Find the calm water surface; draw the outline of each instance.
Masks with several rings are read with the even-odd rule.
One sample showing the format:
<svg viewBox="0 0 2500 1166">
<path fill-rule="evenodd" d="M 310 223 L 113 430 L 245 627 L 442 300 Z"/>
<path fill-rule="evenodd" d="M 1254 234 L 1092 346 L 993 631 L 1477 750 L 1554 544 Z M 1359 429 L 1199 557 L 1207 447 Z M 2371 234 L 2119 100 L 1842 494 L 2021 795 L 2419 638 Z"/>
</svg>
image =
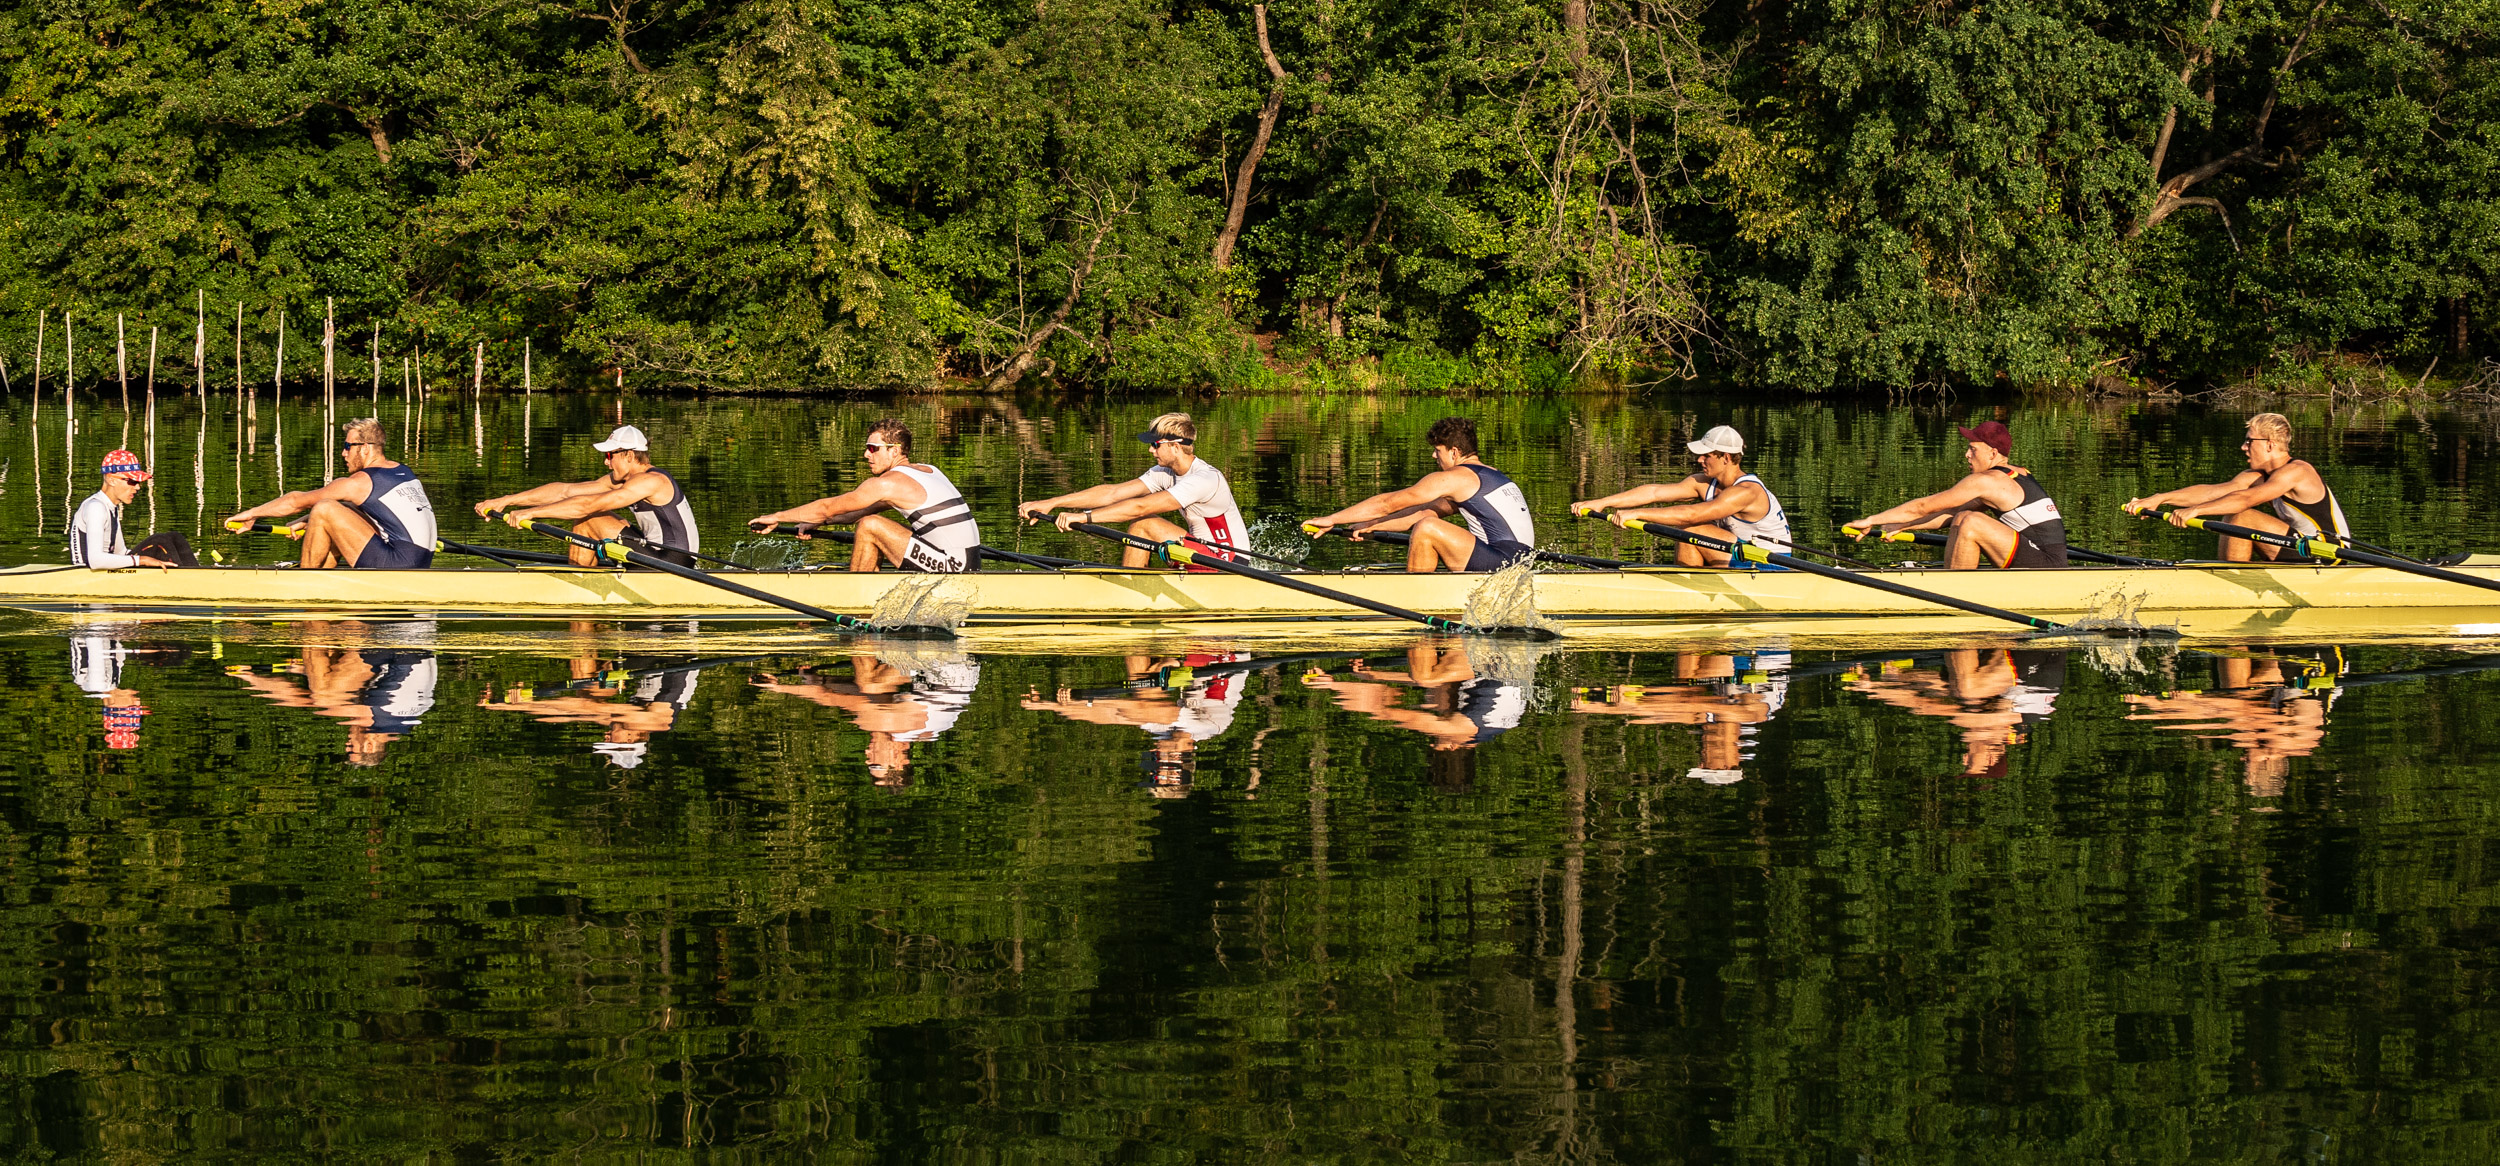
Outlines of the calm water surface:
<svg viewBox="0 0 2500 1166">
<path fill-rule="evenodd" d="M 2500 639 L 2075 649 L 1990 639 L 1873 654 L 1771 638 L 1690 651 L 1556 650 L 1386 639 L 1359 655 L 1161 638 L 1126 656 L 955 655 L 923 645 L 851 645 L 746 623 L 119 622 L 0 616 L 0 1145 L 12 1159 L 160 1160 L 212 1158 L 1487 1161 L 2189 1160 L 2489 1162 L 2495 1155 L 2494 900 L 2500 900 Z M 627 401 L 715 527 L 854 480 L 865 422 L 900 411 L 986 512 L 1143 464 L 1124 436 L 1173 403 L 907 398 L 892 403 Z M 1990 413 L 1662 401 L 1464 404 L 1546 513 L 1683 463 L 1675 439 L 1732 417 L 1806 533 L 1951 477 L 1950 423 Z M 2478 419 L 2317 415 L 2300 421 L 2366 536 L 2412 548 L 2500 545 Z M 1193 401 L 1253 514 L 1311 512 L 1419 471 L 1431 405 Z M 2012 408 L 2020 458 L 2057 482 L 2082 541 L 2186 554 L 2189 536 L 2115 517 L 2124 496 L 2231 464 L 2234 415 Z M 206 533 L 220 513 L 320 472 L 310 416 L 291 413 L 283 472 L 265 399 L 256 449 L 224 410 L 159 407 L 154 522 L 246 559 L 271 549 Z M 437 401 L 421 432 L 438 506 L 595 467 L 585 444 L 613 399 Z M 23 396 L 7 408 L 0 561 L 55 559 L 66 481 L 51 399 L 39 474 Z M 121 419 L 83 400 L 78 496 Z M 1556 542 L 1601 550 L 1612 529 L 1554 522 Z M 1058 535 L 1000 530 L 1032 550 L 1078 550 Z"/>
</svg>

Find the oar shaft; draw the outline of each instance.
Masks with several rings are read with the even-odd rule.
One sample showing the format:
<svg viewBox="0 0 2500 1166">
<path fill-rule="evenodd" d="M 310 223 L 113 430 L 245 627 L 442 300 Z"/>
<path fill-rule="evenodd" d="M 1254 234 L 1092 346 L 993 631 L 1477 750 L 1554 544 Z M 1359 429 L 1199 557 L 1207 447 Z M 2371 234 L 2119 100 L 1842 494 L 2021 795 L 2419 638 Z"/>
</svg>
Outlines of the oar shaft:
<svg viewBox="0 0 2500 1166">
<path fill-rule="evenodd" d="M 1615 560 L 1550 551 L 1540 549 L 1533 552 L 1535 558 L 1540 561 L 1603 570 L 1616 570 L 1635 565 L 1626 561 Z M 1365 540 L 1393 546 L 1404 546 L 1411 542 L 1411 533 L 1402 531 L 1376 531 L 1365 533 Z"/>
<path fill-rule="evenodd" d="M 2079 547 L 2070 542 L 2065 547 L 2071 559 L 2115 565 L 2136 566 L 2171 566 L 2169 562 L 2097 551 Z M 1924 546 L 1943 546 L 1949 537 L 1938 531 L 1896 531 L 1887 532 L 1880 536 L 1886 541 L 1909 542 Z"/>
<path fill-rule="evenodd" d="M 2273 533 L 2226 522 L 2190 516 L 2182 520 L 2187 526 L 2279 548 L 2307 554 L 2329 561 L 2346 561 L 2365 564 L 2500 592 L 2500 581 L 2492 580 L 2342 546 L 2323 538 L 2307 538 Z"/>
<path fill-rule="evenodd" d="M 531 521 L 530 529 L 592 550 L 595 555 L 655 570 L 705 584 L 764 603 L 784 608 L 853 631 L 876 630 L 859 619 L 772 594 L 636 551 L 617 542 L 600 540 L 542 521 Z"/>
<path fill-rule="evenodd" d="M 1163 544 L 1096 523 L 1074 523 L 1070 529 L 1170 558 L 1176 562 L 1199 566 L 1256 579 L 1302 593 L 1414 622 L 1438 631 L 1461 632 L 1473 630 L 1460 622 L 1441 618 L 1308 583 L 1301 580 L 1195 551 L 1184 546 Z"/>
<path fill-rule="evenodd" d="M 1975 602 L 1923 590 L 1767 550 L 1751 544 L 1740 546 L 1679 528 L 1637 519 L 1626 519 L 1624 527 L 1691 543 L 1708 549 L 1765 562 L 1790 569 L 1863 586 L 1903 597 L 2012 622 L 2041 631 L 2054 630 L 2065 626 L 2055 622 Z"/>
<path fill-rule="evenodd" d="M 983 544 L 976 549 L 982 556 L 1053 570 L 1071 568 L 1117 569 L 1111 565 L 1076 559 L 1007 550 Z M 766 534 L 795 535 L 802 532 L 843 545 L 853 545 L 857 539 L 854 531 L 826 531 L 816 524 L 782 523 Z"/>
</svg>

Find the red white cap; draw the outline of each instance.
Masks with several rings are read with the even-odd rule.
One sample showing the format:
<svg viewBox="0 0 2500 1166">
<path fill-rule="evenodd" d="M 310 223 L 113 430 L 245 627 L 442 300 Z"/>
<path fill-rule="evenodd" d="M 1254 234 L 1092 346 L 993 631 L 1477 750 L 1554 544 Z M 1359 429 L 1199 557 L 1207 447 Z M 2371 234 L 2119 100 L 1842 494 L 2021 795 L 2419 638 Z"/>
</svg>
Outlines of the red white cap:
<svg viewBox="0 0 2500 1166">
<path fill-rule="evenodd" d="M 108 476 L 120 475 L 136 481 L 145 481 L 152 478 L 152 474 L 144 469 L 135 454 L 127 450 L 117 449 L 104 456 L 101 466 L 101 474 Z"/>
</svg>

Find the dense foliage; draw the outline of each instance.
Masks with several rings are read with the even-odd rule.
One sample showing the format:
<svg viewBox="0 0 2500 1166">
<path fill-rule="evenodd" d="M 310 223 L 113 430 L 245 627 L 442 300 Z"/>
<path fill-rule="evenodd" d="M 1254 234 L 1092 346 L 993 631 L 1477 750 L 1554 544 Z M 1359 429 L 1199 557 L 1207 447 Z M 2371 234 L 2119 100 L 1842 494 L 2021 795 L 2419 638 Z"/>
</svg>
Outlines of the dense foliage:
<svg viewBox="0 0 2500 1166">
<path fill-rule="evenodd" d="M 2356 354 L 2465 367 L 2500 296 L 2500 0 L 2002 0 L 1570 0 L 1530 6 L 1466 0 L 1288 0 L 1271 8 L 1142 0 L 742 0 L 268 0 L 11 0 L 0 4 L 0 354 L 22 367 L 38 310 L 129 314 L 190 338 L 192 314 L 246 314 L 253 359 L 333 298 L 356 332 L 386 320 L 391 349 L 531 341 L 575 375 L 615 367 L 640 384 L 795 387 L 1043 377 L 1100 384 L 1255 383 L 1299 354 L 1424 382 L 1473 365 L 1523 381 L 1704 370 L 1794 387 L 2240 377 L 2261 366 Z"/>
</svg>

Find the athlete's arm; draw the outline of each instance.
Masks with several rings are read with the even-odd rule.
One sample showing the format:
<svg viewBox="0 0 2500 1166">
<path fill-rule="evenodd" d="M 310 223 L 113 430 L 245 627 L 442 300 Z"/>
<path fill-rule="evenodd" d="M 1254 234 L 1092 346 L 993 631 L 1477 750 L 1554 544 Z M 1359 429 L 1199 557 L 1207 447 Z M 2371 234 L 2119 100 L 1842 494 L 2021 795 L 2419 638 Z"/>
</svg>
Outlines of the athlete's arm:
<svg viewBox="0 0 2500 1166">
<path fill-rule="evenodd" d="M 352 505 L 362 505 L 370 496 L 370 479 L 360 470 L 336 479 L 314 490 L 288 492 L 260 505 L 228 517 L 224 524 L 230 528 L 247 525 L 254 519 L 266 516 L 285 516 L 303 512 L 322 501 L 336 501 Z"/>
<path fill-rule="evenodd" d="M 1722 491 L 1713 499 L 1674 506 L 1627 511 L 1617 510 L 1609 519 L 1619 526 L 1627 519 L 1640 519 L 1678 526 L 1712 522 L 1740 514 L 1761 502 L 1763 495 L 1761 488 L 1750 482 L 1741 482 Z"/>
<path fill-rule="evenodd" d="M 1018 515 L 1029 523 L 1048 517 L 1056 509 L 1095 509 L 1155 492 L 1144 480 L 1132 479 L 1114 483 L 1107 483 L 1052 498 L 1018 503 Z"/>
<path fill-rule="evenodd" d="M 581 482 L 554 482 L 524 491 L 483 500 L 472 507 L 478 516 L 487 517 L 491 511 L 529 508 L 549 505 L 580 495 L 606 492 L 614 487 L 608 476 Z"/>
<path fill-rule="evenodd" d="M 1325 516 L 1308 520 L 1304 525 L 1317 528 L 1322 533 L 1339 525 L 1370 525 L 1368 529 L 1404 529 L 1422 517 L 1420 509 L 1439 503 L 1451 506 L 1473 497 L 1477 477 L 1462 467 L 1428 473 L 1414 485 L 1404 489 L 1378 495 Z M 1402 526 L 1389 526 L 1381 520 L 1411 516 Z M 1436 510 L 1447 514 L 1451 510 Z"/>
<path fill-rule="evenodd" d="M 1673 483 L 1644 484 L 1599 498 L 1570 503 L 1570 511 L 1575 515 L 1585 515 L 1599 510 L 1648 506 L 1699 498 L 1704 492 L 1700 477 L 1696 475 Z"/>
<path fill-rule="evenodd" d="M 634 475 L 622 484 L 600 492 L 581 492 L 546 504 L 524 509 L 505 509 L 505 522 L 517 529 L 527 529 L 530 522 L 578 519 L 626 508 L 638 502 L 649 502 L 671 484 L 666 476 L 648 470 Z"/>
<path fill-rule="evenodd" d="M 849 492 L 751 518 L 748 525 L 762 533 L 780 523 L 788 522 L 806 525 L 854 523 L 870 515 L 889 509 L 908 510 L 926 500 L 926 489 L 899 475 L 881 473 L 871 477 Z"/>
<path fill-rule="evenodd" d="M 2130 500 L 2121 505 L 2123 510 L 2131 513 L 2155 509 L 2163 505 L 2197 505 L 2206 503 L 2244 489 L 2262 480 L 2263 476 L 2251 469 L 2243 472 L 2224 482 L 2189 486 Z"/>
<path fill-rule="evenodd" d="M 2241 477 L 2257 479 L 2244 484 L 2234 481 L 2238 487 L 2205 500 L 2174 508 L 2168 516 L 2174 525 L 2183 525 L 2186 518 L 2207 515 L 2228 515 L 2259 506 L 2283 496 L 2302 485 L 2318 481 L 2314 468 L 2303 462 L 2293 462 L 2261 478 L 2251 471 Z"/>
<path fill-rule="evenodd" d="M 1154 514 L 1180 510 L 1184 503 L 1169 490 L 1161 490 L 1094 507 L 1077 507 L 1058 515 L 1058 524 L 1064 531 L 1072 522 L 1085 521 L 1081 516 L 1085 510 L 1091 509 L 1091 521 L 1106 524 L 1115 524 Z"/>
<path fill-rule="evenodd" d="M 2002 501 L 2002 487 L 2015 485 L 2010 477 L 1989 470 L 1967 475 L 1953 486 L 1941 492 L 1910 501 L 1844 525 L 1858 529 L 1863 537 L 1877 528 L 1922 529 L 1938 525 L 1954 512 L 1975 507 L 1987 502 Z"/>
</svg>

